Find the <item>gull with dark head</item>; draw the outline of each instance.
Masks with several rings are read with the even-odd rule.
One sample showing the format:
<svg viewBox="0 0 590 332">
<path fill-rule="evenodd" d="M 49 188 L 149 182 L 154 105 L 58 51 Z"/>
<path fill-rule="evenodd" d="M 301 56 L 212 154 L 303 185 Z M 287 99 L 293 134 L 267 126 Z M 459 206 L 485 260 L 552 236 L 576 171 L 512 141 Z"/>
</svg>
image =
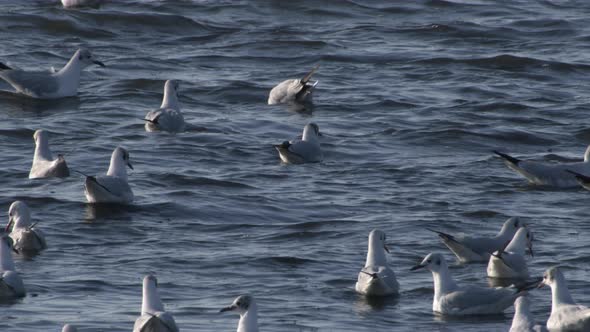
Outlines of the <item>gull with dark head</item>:
<svg viewBox="0 0 590 332">
<path fill-rule="evenodd" d="M 319 136 L 321 136 L 318 125 L 314 123 L 309 123 L 304 128 L 302 138 L 301 140 L 284 141 L 281 145 L 275 145 L 281 159 L 284 163 L 298 164 L 314 162 L 320 162 L 323 158 L 323 154 L 320 147 Z"/>
<path fill-rule="evenodd" d="M 176 80 L 169 80 L 165 83 L 163 100 L 160 108 L 149 112 L 144 119 L 146 121 L 145 128 L 148 132 L 158 131 L 177 132 L 181 132 L 185 130 L 185 121 L 180 109 L 177 93 L 179 86 L 179 82 Z"/>
<path fill-rule="evenodd" d="M 23 201 L 14 201 L 9 208 L 9 221 L 5 229 L 5 231 L 12 240 L 13 242 L 13 249 L 18 252 L 39 252 L 47 247 L 44 235 L 36 226 L 37 223 L 32 224 L 28 206 Z"/>
<path fill-rule="evenodd" d="M 69 169 L 63 156 L 60 154 L 54 159 L 50 150 L 48 133 L 44 130 L 36 130 L 33 136 L 36 146 L 31 169 L 29 175 L 29 179 L 56 177 L 64 178 L 70 175 Z"/>
<path fill-rule="evenodd" d="M 85 49 L 79 49 L 74 54 L 67 64 L 60 70 L 55 72 L 45 71 L 26 71 L 12 68 L 0 63 L 0 78 L 4 80 L 11 85 L 19 93 L 35 98 L 46 99 L 50 99 L 75 96 L 78 91 L 80 80 L 81 71 L 89 65 L 94 64 L 104 67 L 103 63 L 95 59 L 91 53 Z"/>
<path fill-rule="evenodd" d="M 143 280 L 143 297 L 142 302 L 141 315 L 135 322 L 133 332 L 178 332 L 179 330 L 172 315 L 168 312 L 165 311 L 164 306 L 160 298 L 158 290 L 158 283 L 156 277 L 152 275 L 146 275 Z"/>
<path fill-rule="evenodd" d="M 529 274 L 525 257 L 527 247 L 532 257 L 533 253 L 532 245 L 533 237 L 532 232 L 526 227 L 521 227 L 516 233 L 513 238 L 506 247 L 494 252 L 490 257 L 487 268 L 487 273 L 488 277 L 497 278 L 520 278 L 525 279 L 529 277 Z"/>
<path fill-rule="evenodd" d="M 312 75 L 316 72 L 320 65 L 317 65 L 301 79 L 289 79 L 282 82 L 273 88 L 270 92 L 268 100 L 268 105 L 287 104 L 303 104 L 311 101 L 312 97 L 312 92 L 319 81 L 311 81 Z"/>
<path fill-rule="evenodd" d="M 85 185 L 85 194 L 89 203 L 119 203 L 124 204 L 133 202 L 134 197 L 133 193 L 127 181 L 127 174 L 126 167 L 133 168 L 130 162 L 129 153 L 123 147 L 117 147 L 112 154 L 109 168 L 105 176 L 86 176 Z"/>
<path fill-rule="evenodd" d="M 365 265 L 358 275 L 358 279 L 355 286 L 356 291 L 361 294 L 368 296 L 384 296 L 398 294 L 399 288 L 399 284 L 393 271 L 389 267 L 387 263 L 386 252 L 390 252 L 385 243 L 386 239 L 385 233 L 376 229 L 371 231 L 369 235 L 367 256 Z"/>
<path fill-rule="evenodd" d="M 0 239 L 0 298 L 13 298 L 25 296 L 25 291 L 24 284 L 19 274 L 15 270 L 14 263 L 11 252 L 11 244 L 12 240 L 6 236 L 1 236 Z"/>
<path fill-rule="evenodd" d="M 237 332 L 258 332 L 257 313 L 257 306 L 255 301 L 253 297 L 249 295 L 241 295 L 235 299 L 231 305 L 221 309 L 220 312 L 232 311 L 236 311 L 240 314 L 240 318 L 237 329 Z"/>
</svg>

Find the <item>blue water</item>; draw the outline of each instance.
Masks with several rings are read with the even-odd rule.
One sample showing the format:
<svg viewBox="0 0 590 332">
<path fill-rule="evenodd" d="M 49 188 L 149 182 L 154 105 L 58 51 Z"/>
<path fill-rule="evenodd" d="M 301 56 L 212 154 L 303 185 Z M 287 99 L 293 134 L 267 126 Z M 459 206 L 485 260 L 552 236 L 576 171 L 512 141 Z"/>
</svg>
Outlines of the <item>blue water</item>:
<svg viewBox="0 0 590 332">
<path fill-rule="evenodd" d="M 432 314 L 432 276 L 426 271 L 409 272 L 409 268 L 430 252 L 444 252 L 458 283 L 488 285 L 484 264 L 460 265 L 428 228 L 494 234 L 508 216 L 521 216 L 535 232 L 535 256 L 528 267 L 536 277 L 553 264 L 561 264 L 575 300 L 590 305 L 588 286 L 590 263 L 588 192 L 582 189 L 560 190 L 530 186 L 490 153 L 497 148 L 522 157 L 550 160 L 581 158 L 590 141 L 589 96 L 590 5 L 585 1 L 309 1 L 111 1 L 97 8 L 65 10 L 55 1 L 0 1 L 0 62 L 20 68 L 41 69 L 63 66 L 78 47 L 85 47 L 108 66 L 88 68 L 83 75 L 78 97 L 44 102 L 14 95 L 7 84 L 0 82 L 0 165 L 0 216 L 4 221 L 11 201 L 24 200 L 46 234 L 49 248 L 31 260 L 14 256 L 28 292 L 25 298 L 0 305 L 0 331 L 59 331 L 66 321 L 85 331 L 130 331 L 141 310 L 141 277 L 150 272 L 158 277 L 163 301 L 183 331 L 234 331 L 239 316 L 218 311 L 240 294 L 251 293 L 258 302 L 261 331 L 508 331 L 513 309 L 500 316 L 446 320 Z M 53 153 L 65 153 L 70 167 L 95 175 L 106 171 L 110 154 L 117 145 L 127 148 L 135 168 L 128 176 L 137 200 L 129 207 L 95 207 L 85 203 L 82 177 L 32 181 L 27 178 L 34 150 L 33 131 L 42 128 L 50 132 Z M 402 288 L 398 298 L 370 302 L 354 293 L 356 277 L 365 260 L 367 235 L 374 227 L 386 231 L 391 250 L 390 261 Z M 181 80 L 180 101 L 185 118 L 194 128 L 179 135 L 144 132 L 142 117 L 160 104 L 165 79 Z M 300 77 L 320 63 L 314 110 L 303 113 L 266 105 L 269 90 L 284 79 Z M 282 165 L 272 145 L 297 136 L 310 120 L 320 125 L 325 160 L 320 164 Z M 550 290 L 532 291 L 532 312 L 541 323 L 550 315 Z"/>
</svg>

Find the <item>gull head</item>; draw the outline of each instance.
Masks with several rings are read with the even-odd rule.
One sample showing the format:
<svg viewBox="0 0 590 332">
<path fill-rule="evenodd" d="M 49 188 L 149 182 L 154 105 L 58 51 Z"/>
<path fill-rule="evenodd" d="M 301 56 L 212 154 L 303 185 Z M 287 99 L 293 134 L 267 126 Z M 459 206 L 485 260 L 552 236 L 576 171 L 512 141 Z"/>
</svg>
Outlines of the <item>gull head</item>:
<svg viewBox="0 0 590 332">
<path fill-rule="evenodd" d="M 158 288 L 158 283 L 157 278 L 153 275 L 149 274 L 151 275 L 146 275 L 143 280 L 143 284 L 145 287 L 152 288 Z"/>
<path fill-rule="evenodd" d="M 518 310 L 526 309 L 528 310 L 530 303 L 530 302 L 527 296 L 518 296 L 514 303 L 515 309 L 515 311 L 520 311 Z"/>
<path fill-rule="evenodd" d="M 113 157 L 117 160 L 124 163 L 123 164 L 123 165 L 127 165 L 130 169 L 134 169 L 131 163 L 130 164 L 130 159 L 129 154 L 127 150 L 121 147 L 117 147 L 114 151 L 113 153 Z"/>
<path fill-rule="evenodd" d="M 47 142 L 48 140 L 48 132 L 44 130 L 40 129 L 38 130 L 36 130 L 33 136 L 35 143 L 38 145 L 44 142 Z"/>
<path fill-rule="evenodd" d="M 306 129 L 307 127 L 311 128 L 316 135 L 317 136 L 322 136 L 321 132 L 320 134 L 319 126 L 315 123 L 310 123 L 306 125 Z"/>
<path fill-rule="evenodd" d="M 82 67 L 86 67 L 92 64 L 94 64 L 98 65 L 102 67 L 105 67 L 104 63 L 95 59 L 88 49 L 80 49 L 77 51 L 77 55 L 78 59 L 82 65 Z"/>
<path fill-rule="evenodd" d="M 165 83 L 165 90 L 169 91 L 171 90 L 176 92 L 179 89 L 180 83 L 178 80 L 167 80 Z"/>
<path fill-rule="evenodd" d="M 445 265 L 446 267 L 446 262 L 444 258 L 441 254 L 434 253 L 430 253 L 423 259 L 421 263 L 411 268 L 411 272 L 422 268 L 425 268 L 433 272 L 437 272 L 441 270 Z"/>
<path fill-rule="evenodd" d="M 386 244 L 386 234 L 382 231 L 378 229 L 375 229 L 370 232 L 369 237 L 369 245 L 370 247 L 375 249 L 380 248 L 382 248 L 389 253 L 389 249 Z"/>
<path fill-rule="evenodd" d="M 512 217 L 508 219 L 507 219 L 503 225 L 501 230 L 500 233 L 503 234 L 511 235 L 510 238 L 512 238 L 514 234 L 518 231 L 518 229 L 522 227 L 526 227 L 525 223 L 520 220 L 520 218 L 516 217 Z"/>
<path fill-rule="evenodd" d="M 240 313 L 240 315 L 242 315 L 247 312 L 250 307 L 254 302 L 254 299 L 249 295 L 242 295 L 238 297 L 237 297 L 230 306 L 225 307 L 220 310 L 220 312 L 232 311 L 236 311 Z"/>
<path fill-rule="evenodd" d="M 24 227 L 28 226 L 30 221 L 30 213 L 28 207 L 24 202 L 20 201 L 14 201 L 9 208 L 9 221 L 5 228 L 5 232 L 7 233 L 11 232 L 13 228 Z"/>
<path fill-rule="evenodd" d="M 67 324 L 63 326 L 62 331 L 63 332 L 76 332 L 78 331 L 77 328 L 69 324 Z"/>
<path fill-rule="evenodd" d="M 564 277 L 562 273 L 559 269 L 558 267 L 551 267 L 544 272 L 543 278 L 541 282 L 538 287 L 540 288 L 544 286 L 545 285 L 552 287 L 557 283 L 562 282 L 564 281 Z"/>
</svg>

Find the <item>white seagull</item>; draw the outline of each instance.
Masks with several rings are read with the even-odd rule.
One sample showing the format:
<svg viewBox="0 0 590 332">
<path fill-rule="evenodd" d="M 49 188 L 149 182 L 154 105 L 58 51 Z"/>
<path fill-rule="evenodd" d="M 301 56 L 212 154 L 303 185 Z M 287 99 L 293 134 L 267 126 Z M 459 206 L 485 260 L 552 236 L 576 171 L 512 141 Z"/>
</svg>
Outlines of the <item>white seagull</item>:
<svg viewBox="0 0 590 332">
<path fill-rule="evenodd" d="M 221 309 L 220 312 L 231 311 L 237 311 L 240 315 L 240 319 L 238 325 L 237 332 L 258 332 L 257 313 L 257 306 L 252 296 L 248 295 L 241 295 L 235 299 L 231 305 Z"/>
<path fill-rule="evenodd" d="M 505 221 L 501 230 L 495 237 L 480 237 L 461 235 L 450 235 L 439 231 L 428 229 L 439 235 L 445 245 L 456 255 L 460 262 L 464 263 L 473 262 L 487 262 L 492 253 L 503 248 L 509 242 L 520 227 L 524 227 L 526 225 L 520 221 L 518 217 L 512 217 Z"/>
<path fill-rule="evenodd" d="M 546 285 L 550 286 L 552 293 L 552 306 L 550 315 L 546 325 L 549 331 L 590 331 L 590 310 L 588 307 L 576 304 L 569 292 L 565 277 L 557 267 L 551 267 L 544 274 L 541 286 Z"/>
<path fill-rule="evenodd" d="M 143 280 L 143 297 L 142 302 L 141 315 L 135 322 L 133 332 L 178 332 L 179 330 L 172 315 L 168 312 L 165 311 L 164 306 L 160 298 L 158 291 L 158 285 L 156 277 L 152 275 L 146 275 Z"/>
<path fill-rule="evenodd" d="M 416 270 L 422 268 L 426 268 L 432 272 L 434 283 L 433 311 L 443 315 L 461 316 L 466 315 L 495 314 L 499 314 L 512 305 L 514 301 L 525 289 L 517 289 L 513 287 L 507 287 L 489 288 L 474 286 L 461 287 L 456 284 L 451 275 L 444 257 L 440 254 L 431 253 L 427 255 L 419 265 L 414 266 L 411 270 Z"/>
<path fill-rule="evenodd" d="M 503 249 L 496 251 L 491 255 L 487 268 L 487 273 L 488 277 L 497 278 L 520 278 L 525 279 L 529 277 L 529 274 L 525 257 L 527 247 L 533 257 L 533 251 L 532 247 L 533 235 L 531 231 L 525 227 L 521 227 L 507 246 Z"/>
<path fill-rule="evenodd" d="M 553 164 L 534 161 L 522 160 L 513 157 L 507 154 L 496 151 L 493 152 L 500 156 L 505 162 L 508 167 L 525 177 L 531 183 L 538 185 L 546 185 L 564 188 L 577 186 L 578 182 L 575 176 L 572 172 L 579 173 L 583 175 L 590 175 L 590 146 L 586 149 L 583 162 L 576 162 Z"/>
<path fill-rule="evenodd" d="M 368 251 L 365 265 L 359 273 L 355 288 L 358 293 L 369 296 L 384 296 L 398 294 L 399 288 L 399 284 L 393 271 L 388 266 L 385 251 L 390 252 L 385 243 L 386 237 L 385 233 L 380 230 L 375 229 L 370 232 L 368 243 Z"/>
<path fill-rule="evenodd" d="M 185 123 L 184 118 L 181 112 L 177 95 L 177 91 L 179 87 L 179 82 L 176 80 L 169 80 L 165 83 L 162 103 L 159 109 L 151 111 L 147 114 L 144 120 L 146 121 L 145 128 L 147 132 L 159 131 L 157 130 L 172 132 L 181 132 L 185 130 Z"/>
<path fill-rule="evenodd" d="M 67 324 L 63 326 L 62 331 L 63 332 L 78 332 L 77 328 L 69 324 Z"/>
<path fill-rule="evenodd" d="M 67 64 L 60 70 L 54 73 L 47 71 L 25 71 L 11 68 L 1 63 L 0 64 L 0 77 L 14 87 L 16 92 L 24 94 L 34 98 L 49 99 L 76 96 L 79 85 L 81 70 L 93 63 L 98 65 L 104 67 L 103 63 L 94 59 L 91 53 L 85 49 L 79 49 L 74 54 Z"/>
<path fill-rule="evenodd" d="M 23 282 L 21 278 L 15 270 L 14 262 L 12 256 L 9 242 L 13 241 L 10 238 L 3 236 L 0 239 L 0 298 L 8 298 L 21 297 L 25 296 L 25 290 Z"/>
<path fill-rule="evenodd" d="M 320 147 L 319 138 L 320 134 L 318 125 L 314 123 L 309 123 L 304 128 L 302 138 L 301 140 L 284 141 L 281 145 L 275 145 L 276 148 L 282 161 L 286 163 L 299 164 L 309 162 L 320 162 L 323 158 L 323 154 Z"/>
<path fill-rule="evenodd" d="M 311 94 L 318 81 L 310 81 L 313 75 L 319 67 L 319 65 L 317 65 L 301 79 L 289 79 L 282 82 L 273 88 L 270 92 L 268 100 L 268 105 L 287 104 L 302 104 L 311 101 Z"/>
<path fill-rule="evenodd" d="M 36 223 L 31 225 L 31 219 L 28 206 L 23 201 L 14 201 L 9 208 L 9 221 L 5 229 L 9 236 L 13 242 L 13 247 L 16 251 L 33 252 L 43 250 L 47 247 L 44 235 L 36 226 Z"/>
<path fill-rule="evenodd" d="M 535 323 L 534 318 L 530 312 L 529 307 L 530 306 L 528 297 L 524 295 L 519 297 L 514 301 L 515 312 L 513 318 L 511 327 L 509 332 L 545 332 L 548 330 L 543 326 Z"/>
<path fill-rule="evenodd" d="M 63 156 L 59 153 L 56 159 L 54 159 L 50 150 L 48 133 L 44 130 L 36 130 L 33 136 L 36 146 L 31 169 L 29 175 L 29 179 L 56 177 L 64 178 L 70 175 L 69 169 Z"/>
<path fill-rule="evenodd" d="M 112 153 L 109 168 L 105 176 L 86 176 L 85 185 L 85 194 L 89 203 L 131 203 L 135 197 L 127 181 L 127 175 L 126 166 L 133 169 L 129 159 L 129 154 L 124 148 L 118 147 Z"/>
</svg>

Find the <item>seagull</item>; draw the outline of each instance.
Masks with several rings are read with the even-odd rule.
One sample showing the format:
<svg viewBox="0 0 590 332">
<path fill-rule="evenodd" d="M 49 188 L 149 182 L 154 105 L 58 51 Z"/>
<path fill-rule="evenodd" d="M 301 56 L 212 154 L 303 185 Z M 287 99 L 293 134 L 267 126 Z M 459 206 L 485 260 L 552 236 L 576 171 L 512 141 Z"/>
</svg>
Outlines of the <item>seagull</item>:
<svg viewBox="0 0 590 332">
<path fill-rule="evenodd" d="M 475 262 L 484 262 L 488 261 L 490 256 L 493 252 L 501 249 L 509 242 L 520 227 L 525 227 L 524 223 L 520 222 L 519 217 L 512 217 L 505 221 L 501 230 L 496 236 L 490 238 L 486 237 L 473 237 L 462 235 L 450 235 L 439 231 L 428 229 L 439 235 L 445 245 L 456 255 L 460 262 L 464 263 Z"/>
<path fill-rule="evenodd" d="M 44 130 L 36 130 L 33 136 L 36 146 L 34 154 L 33 161 L 29 175 L 29 179 L 56 177 L 64 178 L 70 175 L 69 169 L 63 156 L 60 153 L 55 160 L 53 157 L 49 147 L 49 142 L 48 133 Z"/>
<path fill-rule="evenodd" d="M 11 68 L 5 65 L 0 63 L 0 78 L 4 80 L 15 88 L 16 92 L 21 93 L 34 98 L 46 99 L 50 99 L 75 96 L 79 86 L 81 70 L 93 63 L 103 67 L 105 66 L 101 61 L 95 60 L 90 52 L 85 49 L 79 49 L 74 54 L 67 64 L 60 70 L 56 72 L 42 71 L 25 71 Z"/>
<path fill-rule="evenodd" d="M 31 224 L 29 208 L 23 201 L 14 201 L 9 208 L 9 221 L 5 229 L 5 231 L 13 241 L 13 249 L 18 252 L 37 252 L 47 248 L 45 238 L 43 234 L 36 226 L 36 224 Z"/>
<path fill-rule="evenodd" d="M 543 326 L 535 323 L 534 318 L 530 312 L 529 307 L 529 299 L 524 295 L 517 298 L 514 303 L 515 311 L 511 327 L 509 332 L 545 332 L 548 330 Z"/>
<path fill-rule="evenodd" d="M 112 154 L 109 168 L 105 176 L 86 176 L 85 185 L 85 194 L 89 203 L 131 203 L 135 197 L 127 181 L 126 165 L 133 170 L 133 168 L 129 160 L 129 154 L 123 147 L 117 147 Z"/>
<path fill-rule="evenodd" d="M 505 248 L 494 252 L 491 256 L 487 268 L 487 273 L 488 277 L 497 278 L 521 278 L 525 279 L 529 277 L 528 269 L 526 264 L 525 255 L 526 248 L 528 248 L 532 257 L 533 253 L 532 247 L 533 235 L 531 231 L 525 227 L 521 227 L 516 233 L 513 238 Z"/>
<path fill-rule="evenodd" d="M 248 295 L 241 295 L 235 299 L 231 305 L 221 309 L 220 312 L 233 311 L 237 311 L 240 315 L 240 319 L 238 325 L 237 332 L 258 332 L 257 313 L 257 306 L 252 296 Z"/>
<path fill-rule="evenodd" d="M 180 110 L 177 94 L 177 91 L 179 87 L 179 82 L 176 80 L 169 80 L 165 82 L 164 91 L 164 96 L 160 108 L 149 112 L 144 119 L 146 121 L 145 128 L 147 132 L 159 131 L 157 130 L 172 132 L 181 132 L 185 130 L 185 123 L 184 118 Z"/>
<path fill-rule="evenodd" d="M 577 186 L 578 183 L 574 175 L 570 171 L 577 173 L 590 175 L 590 146 L 586 149 L 583 162 L 579 162 L 555 164 L 551 164 L 525 160 L 520 160 L 509 155 L 496 151 L 492 151 L 503 159 L 508 167 L 525 177 L 531 183 L 538 185 L 546 185 L 564 188 Z"/>
<path fill-rule="evenodd" d="M 281 159 L 284 163 L 299 164 L 309 162 L 320 162 L 323 158 L 318 136 L 321 136 L 318 125 L 314 123 L 309 123 L 304 128 L 302 138 L 301 140 L 285 141 L 279 145 L 275 145 Z"/>
<path fill-rule="evenodd" d="M 24 297 L 26 293 L 22 279 L 15 270 L 14 262 L 11 253 L 10 242 L 13 242 L 9 237 L 3 236 L 0 239 L 0 299 L 7 298 Z"/>
<path fill-rule="evenodd" d="M 384 296 L 398 294 L 399 288 L 399 284 L 396 279 L 395 274 L 388 266 L 385 251 L 390 252 L 385 243 L 386 237 L 385 233 L 380 230 L 375 229 L 370 232 L 369 237 L 368 251 L 365 266 L 359 273 L 357 282 L 355 288 L 358 293 L 369 296 Z"/>
<path fill-rule="evenodd" d="M 556 267 L 551 267 L 544 273 L 543 280 L 539 287 L 546 285 L 550 286 L 552 293 L 552 304 L 551 313 L 546 325 L 549 331 L 590 331 L 590 310 L 588 307 L 576 304 L 569 292 L 566 280 L 561 271 Z"/>
<path fill-rule="evenodd" d="M 282 82 L 273 88 L 270 92 L 268 100 L 268 105 L 287 104 L 302 104 L 311 101 L 311 94 L 318 81 L 310 81 L 313 75 L 319 67 L 317 64 L 314 68 L 301 79 L 289 79 Z"/>
<path fill-rule="evenodd" d="M 441 254 L 429 253 L 420 264 L 411 268 L 412 271 L 423 268 L 426 268 L 432 272 L 434 283 L 433 311 L 443 315 L 460 316 L 469 315 L 492 314 L 499 314 L 512 305 L 515 299 L 523 293 L 527 288 L 502 287 L 494 288 L 489 288 L 474 286 L 461 287 L 456 284 L 451 275 L 444 257 Z"/>
<path fill-rule="evenodd" d="M 67 324 L 63 326 L 62 331 L 63 332 L 78 332 L 77 328 L 69 324 Z"/>
<path fill-rule="evenodd" d="M 164 306 L 160 298 L 158 291 L 158 283 L 156 277 L 152 275 L 146 275 L 143 280 L 143 297 L 142 302 L 141 315 L 135 322 L 133 332 L 178 332 L 179 330 L 172 315 L 170 313 L 165 311 Z"/>
</svg>

